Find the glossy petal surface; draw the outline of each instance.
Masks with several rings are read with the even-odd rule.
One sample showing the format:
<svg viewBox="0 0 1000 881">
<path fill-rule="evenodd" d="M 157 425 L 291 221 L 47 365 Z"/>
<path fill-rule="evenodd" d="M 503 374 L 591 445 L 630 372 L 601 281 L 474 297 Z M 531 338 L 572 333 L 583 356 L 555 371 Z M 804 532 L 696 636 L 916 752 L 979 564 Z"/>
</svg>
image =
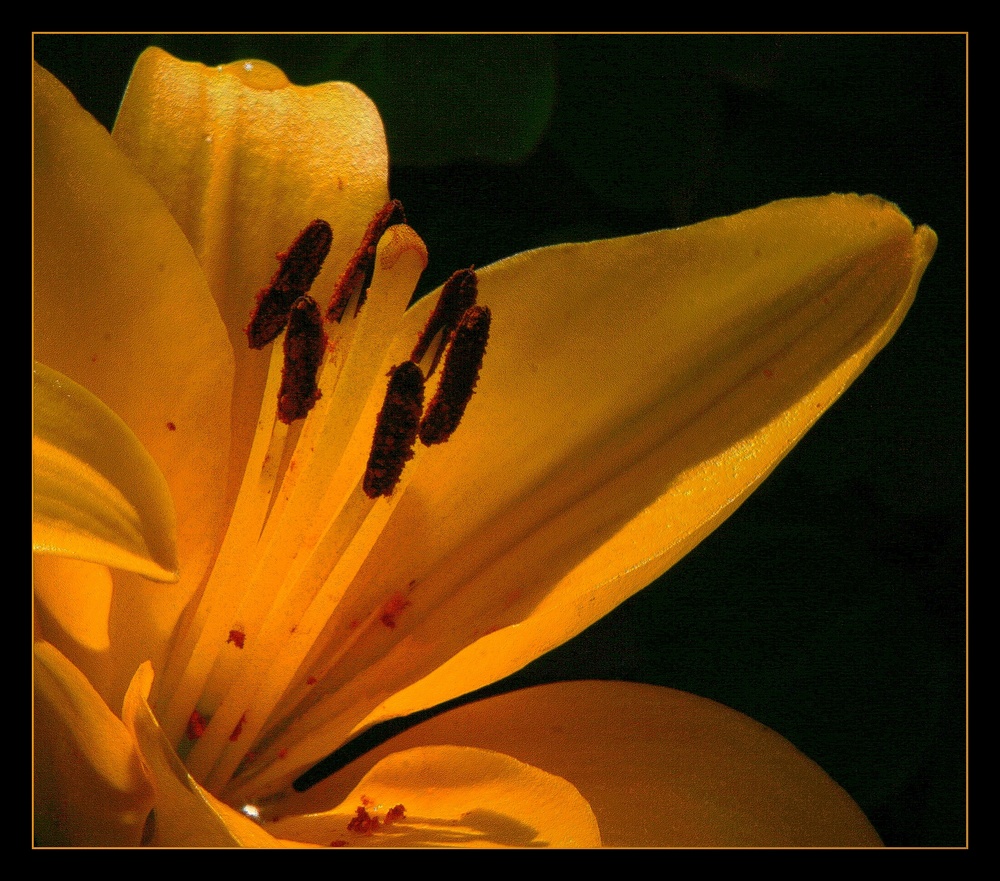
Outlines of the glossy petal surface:
<svg viewBox="0 0 1000 881">
<path fill-rule="evenodd" d="M 600 847 L 601 839 L 594 814 L 574 786 L 565 780 L 498 753 L 466 747 L 425 746 L 386 756 L 372 768 L 339 807 L 330 812 L 288 818 L 272 825 L 283 837 L 323 844 L 378 847 Z M 361 807 L 369 818 L 379 818 L 379 825 L 364 832 L 351 826 Z M 399 804 L 405 809 L 405 818 L 385 824 L 387 812 Z"/>
<path fill-rule="evenodd" d="M 305 793 L 293 796 L 282 808 L 304 812 L 336 798 L 385 754 L 440 742 L 495 750 L 572 781 L 596 814 L 605 847 L 880 846 L 880 840 L 854 801 L 819 767 L 778 734 L 743 715 L 717 703 L 679 691 L 640 684 L 589 681 L 545 685 L 478 701 L 437 716 L 395 737 Z"/>
<path fill-rule="evenodd" d="M 233 403 L 233 468 L 230 487 L 234 492 L 249 448 L 268 362 L 248 350 L 244 333 L 253 299 L 275 270 L 274 259 L 312 219 L 323 218 L 333 229 L 333 245 L 313 293 L 324 308 L 335 283 L 374 214 L 387 201 L 388 157 L 380 116 L 369 99 L 349 83 L 328 83 L 307 87 L 291 85 L 279 69 L 263 61 L 245 61 L 215 68 L 180 61 L 153 47 L 138 59 L 112 133 L 117 144 L 162 197 L 196 253 L 226 326 L 236 358 L 236 392 Z"/>
<path fill-rule="evenodd" d="M 348 720 L 381 693 L 386 703 L 355 727 L 427 707 L 498 679 L 576 634 L 666 570 L 731 514 L 866 366 L 899 326 L 937 241 L 930 229 L 917 229 L 893 206 L 875 197 L 834 196 L 779 202 L 727 218 L 643 236 L 545 249 L 514 257 L 480 271 L 480 299 L 493 310 L 493 329 L 480 380 L 461 426 L 439 455 L 427 454 L 344 603 L 343 620 L 359 619 L 399 590 L 409 604 L 391 632 L 362 645 L 339 666 L 344 688 L 301 726 L 322 723 L 314 759 L 322 757 L 320 739 L 339 741 Z M 422 302 L 406 316 L 409 327 L 419 328 L 431 306 Z"/>
<path fill-rule="evenodd" d="M 92 563 L 38 567 L 39 596 L 100 597 L 79 628 L 65 615 L 39 616 L 42 632 L 75 644 L 74 660 L 112 707 L 141 660 L 122 714 L 158 784 L 160 806 L 149 839 L 160 843 L 273 844 L 273 838 L 195 783 L 171 747 L 179 744 L 192 775 L 233 804 L 285 795 L 297 772 L 373 721 L 423 708 L 496 680 L 571 637 L 664 571 L 728 516 L 885 344 L 903 318 L 935 244 L 934 235 L 874 196 L 791 200 L 685 229 L 522 254 L 480 272 L 480 300 L 494 310 L 493 334 L 476 395 L 452 441 L 418 455 L 391 503 L 356 493 L 387 371 L 408 357 L 432 298 L 396 322 L 372 322 L 379 288 L 397 316 L 427 260 L 422 242 L 404 225 L 385 237 L 371 303 L 336 355 L 346 380 L 324 399 L 337 443 L 252 460 L 264 470 L 288 467 L 273 508 L 266 486 L 257 501 L 274 514 L 274 530 L 231 506 L 255 428 L 267 360 L 242 348 L 249 301 L 274 270 L 273 255 L 315 216 L 332 223 L 335 247 L 316 287 L 330 287 L 386 193 L 385 143 L 377 113 L 364 96 L 343 83 L 300 89 L 262 61 L 205 69 L 150 50 L 139 62 L 114 133 L 123 154 L 44 71 L 36 74 L 36 163 L 44 195 L 36 200 L 39 338 L 61 370 L 100 386 L 164 471 L 179 508 L 182 588 L 166 603 L 133 575 L 116 574 L 110 594 Z M 617 714 L 581 713 L 582 748 L 561 740 L 574 774 L 597 749 L 632 743 L 653 772 L 625 801 L 599 784 L 622 777 L 606 760 L 588 783 L 621 843 L 635 818 L 637 797 L 667 806 L 672 841 L 811 842 L 797 818 L 820 811 L 822 829 L 859 826 L 824 814 L 829 781 L 756 729 L 672 697 L 636 696 L 635 731 L 620 731 L 628 710 L 611 695 Z M 547 784 L 501 759 L 425 749 L 389 761 L 364 781 L 407 805 L 411 835 L 472 843 L 579 843 Z M 236 541 L 210 592 L 211 628 L 196 616 L 174 663 L 159 680 L 166 738 L 148 702 L 152 679 L 183 604 L 201 581 L 231 513 L 236 539 L 265 549 L 256 560 Z M 671 732 L 706 747 L 675 754 L 651 730 L 662 711 L 692 722 Z M 552 693 L 542 703 L 568 720 L 587 699 Z M 184 733 L 193 705 L 210 717 L 208 735 Z M 320 821 L 319 838 L 352 814 L 350 802 Z M 743 761 L 762 769 L 753 792 L 741 788 Z M 525 822 L 500 810 L 511 803 L 540 809 Z M 303 493 L 285 509 L 284 490 L 298 484 Z M 767 818 L 759 828 L 756 797 L 763 792 Z"/>
<path fill-rule="evenodd" d="M 33 547 L 35 552 L 70 557 L 132 571 L 159 581 L 177 581 L 176 522 L 168 487 L 155 463 L 122 420 L 93 395 L 63 375 L 36 362 L 33 373 Z"/>
</svg>

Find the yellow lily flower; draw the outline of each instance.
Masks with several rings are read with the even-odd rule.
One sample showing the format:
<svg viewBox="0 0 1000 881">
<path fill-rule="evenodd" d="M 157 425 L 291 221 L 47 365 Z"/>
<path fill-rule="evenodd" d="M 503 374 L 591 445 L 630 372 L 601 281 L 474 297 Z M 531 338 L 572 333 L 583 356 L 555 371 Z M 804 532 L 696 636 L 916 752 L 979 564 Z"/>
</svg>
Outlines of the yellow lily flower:
<svg viewBox="0 0 1000 881">
<path fill-rule="evenodd" d="M 43 414 L 36 463 L 53 464 L 45 526 L 61 540 L 36 543 L 36 817 L 45 843 L 277 846 L 281 844 L 418 845 L 878 844 L 878 838 L 847 793 L 779 736 L 726 707 L 669 689 L 598 682 L 546 686 L 452 711 L 389 743 L 379 764 L 344 771 L 302 794 L 292 784 L 303 771 L 371 724 L 434 706 L 500 679 L 573 636 L 661 574 L 731 514 L 888 341 L 905 315 L 937 240 L 880 198 L 851 196 L 790 200 L 687 228 L 531 252 L 455 277 L 451 292 L 477 286 L 479 306 L 424 339 L 441 290 L 406 308 L 427 258 L 423 243 L 389 201 L 387 151 L 379 115 L 363 93 L 341 82 L 298 88 L 265 61 L 206 68 L 149 49 L 139 60 L 110 137 L 50 74 L 35 68 L 35 347 L 42 387 L 71 388 L 78 418 L 55 397 Z M 339 319 L 311 325 L 309 299 L 296 299 L 284 341 L 269 353 L 247 347 L 248 314 L 260 289 L 259 315 L 285 289 L 320 298 L 347 291 Z M 451 436 L 400 439 L 406 412 L 434 428 L 432 398 L 445 401 Z M 175 507 L 179 583 L 167 585 L 172 521 L 143 448 L 161 472 Z M 101 431 L 73 432 L 80 419 L 112 433 L 118 458 L 101 448 Z M 465 373 L 470 400 L 448 390 L 449 376 Z M 306 344 L 324 362 L 314 391 Z M 463 340 L 479 334 L 478 356 L 462 355 Z M 388 205 L 384 230 L 371 222 Z"/>
</svg>

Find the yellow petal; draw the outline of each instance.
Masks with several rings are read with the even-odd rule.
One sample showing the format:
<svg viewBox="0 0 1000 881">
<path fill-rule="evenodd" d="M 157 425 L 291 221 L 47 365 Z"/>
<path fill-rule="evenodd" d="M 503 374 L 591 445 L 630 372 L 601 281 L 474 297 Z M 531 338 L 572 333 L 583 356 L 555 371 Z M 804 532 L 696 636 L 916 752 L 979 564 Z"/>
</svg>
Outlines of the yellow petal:
<svg viewBox="0 0 1000 881">
<path fill-rule="evenodd" d="M 80 559 L 132 571 L 159 581 L 177 581 L 176 518 L 168 487 L 156 464 L 122 420 L 92 394 L 63 375 L 36 362 L 33 373 L 33 546 L 35 551 Z"/>
<path fill-rule="evenodd" d="M 126 423 L 163 472 L 176 508 L 178 557 L 183 565 L 179 587 L 166 591 L 134 575 L 118 574 L 112 614 L 112 649 L 124 655 L 107 660 L 106 669 L 120 672 L 116 693 L 103 692 L 110 705 L 118 706 L 133 671 L 146 657 L 156 658 L 190 592 L 197 586 L 217 545 L 226 485 L 233 369 L 231 348 L 197 260 L 169 211 L 103 129 L 56 79 L 36 65 L 34 85 L 34 342 L 36 358 L 88 388 Z M 85 672 L 94 684 L 109 678 L 88 668 Z"/>
<path fill-rule="evenodd" d="M 108 625 L 113 591 L 112 572 L 105 566 L 59 556 L 40 555 L 33 558 L 33 593 L 37 604 L 35 608 L 37 635 L 53 642 L 81 670 L 91 665 L 84 659 L 108 651 L 110 644 Z"/>
<path fill-rule="evenodd" d="M 498 679 L 570 638 L 660 575 L 732 513 L 884 346 L 902 321 L 937 242 L 934 234 L 877 197 L 838 196 L 789 200 L 685 228 L 622 239 L 544 249 L 511 258 L 480 272 L 480 300 L 493 310 L 493 329 L 479 384 L 461 425 L 439 456 L 427 455 L 361 576 L 385 591 L 411 584 L 408 631 L 382 659 L 358 657 L 357 695 L 381 691 L 389 700 L 358 727 L 430 706 Z M 408 322 L 419 327 L 429 307 L 421 303 Z M 411 688 L 399 691 L 416 672 L 432 674 Z M 430 610 L 421 619 L 421 594 Z"/>
<path fill-rule="evenodd" d="M 877 197 L 832 196 L 784 201 L 691 227 L 622 239 L 544 249 L 513 257 L 480 272 L 480 300 L 493 310 L 491 338 L 475 395 L 458 430 L 445 446 L 424 455 L 387 526 L 338 610 L 348 641 L 351 621 L 363 621 L 384 605 L 405 609 L 383 628 L 371 628 L 337 659 L 334 688 L 288 727 L 289 775 L 279 782 L 277 763 L 260 772 L 260 792 L 288 785 L 295 769 L 321 759 L 331 747 L 374 722 L 429 707 L 503 677 L 575 635 L 662 573 L 729 516 L 854 379 L 899 326 L 934 249 L 935 235 Z M 432 304 L 423 302 L 408 314 L 389 365 L 405 358 Z"/>
<path fill-rule="evenodd" d="M 35 642 L 35 757 L 35 835 L 37 844 L 127 846 L 140 844 L 146 818 L 153 803 L 153 790 L 129 733 L 85 678 L 63 655 L 47 642 Z"/>
<path fill-rule="evenodd" d="M 247 817 L 219 801 L 195 782 L 187 773 L 182 763 L 166 739 L 148 703 L 148 698 L 153 676 L 152 668 L 147 662 L 137 671 L 128 690 L 123 708 L 123 719 L 143 758 L 156 787 L 156 803 L 154 816 L 148 825 L 145 843 L 153 846 L 170 847 L 281 847 L 298 845 L 275 838 Z"/>
<path fill-rule="evenodd" d="M 304 768 L 373 722 L 423 709 L 501 678 L 578 633 L 666 570 L 730 515 L 862 370 L 896 330 L 910 304 L 937 239 L 880 198 L 849 196 L 788 200 L 694 226 L 621 239 L 543 249 L 513 257 L 480 272 L 480 300 L 494 312 L 491 336 L 477 390 L 458 429 L 447 444 L 422 456 L 411 482 L 337 612 L 346 649 L 325 692 L 285 730 L 289 761 L 249 772 L 245 793 L 282 790 Z M 432 304 L 424 302 L 409 312 L 388 365 L 406 358 Z M 404 610 L 351 643 L 351 621 L 365 621 L 383 606 Z"/>
<path fill-rule="evenodd" d="M 384 754 L 443 741 L 500 751 L 570 781 L 593 808 L 605 846 L 688 846 L 693 847 L 796 846 L 879 846 L 881 841 L 856 804 L 828 775 L 781 736 L 742 714 L 714 702 L 671 689 L 631 683 L 575 682 L 541 686 L 475 702 L 444 713 L 404 732 L 305 793 L 291 798 L 282 809 L 304 811 L 335 799 Z"/>
<path fill-rule="evenodd" d="M 236 406 L 233 411 L 234 453 L 231 487 L 234 491 L 248 453 L 268 360 L 250 352 L 243 332 L 256 294 L 276 270 L 275 253 L 285 250 L 308 223 L 319 217 L 330 223 L 335 239 L 312 294 L 324 307 L 340 272 L 357 246 L 375 211 L 387 201 L 388 158 L 381 120 L 372 102 L 350 83 L 327 83 L 306 87 L 291 85 L 279 69 L 263 61 L 243 61 L 214 68 L 182 61 L 151 47 L 137 61 L 114 128 L 113 139 L 163 198 L 194 248 L 226 325 L 236 357 Z"/>
<path fill-rule="evenodd" d="M 565 780 L 496 752 L 457 746 L 424 746 L 384 757 L 365 776 L 337 809 L 317 814 L 289 817 L 268 826 L 283 837 L 320 844 L 359 847 L 596 847 L 602 843 L 593 813 L 576 788 Z M 386 814 L 398 805 L 405 809 L 405 817 L 385 825 Z M 378 819 L 377 827 L 357 828 L 358 808 L 365 809 L 361 819 Z"/>
</svg>

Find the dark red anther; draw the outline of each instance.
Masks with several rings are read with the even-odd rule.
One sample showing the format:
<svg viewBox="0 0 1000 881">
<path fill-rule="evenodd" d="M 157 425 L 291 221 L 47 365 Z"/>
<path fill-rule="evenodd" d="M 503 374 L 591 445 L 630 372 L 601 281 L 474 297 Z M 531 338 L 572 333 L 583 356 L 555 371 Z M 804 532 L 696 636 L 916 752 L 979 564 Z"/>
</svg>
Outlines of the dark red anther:
<svg viewBox="0 0 1000 881">
<path fill-rule="evenodd" d="M 441 341 L 428 374 L 433 373 L 450 334 L 456 328 L 465 312 L 477 302 L 477 277 L 473 267 L 457 271 L 445 282 L 438 300 L 422 331 L 410 357 L 413 362 L 420 364 L 436 334 L 441 331 Z"/>
<path fill-rule="evenodd" d="M 488 339 L 491 320 L 491 313 L 488 307 L 476 305 L 467 310 L 454 333 L 452 343 L 446 355 L 440 383 L 419 427 L 419 437 L 426 446 L 446 441 L 457 427 L 476 386 Z"/>
<path fill-rule="evenodd" d="M 286 326 L 290 310 L 297 299 L 308 292 L 320 271 L 332 243 L 332 230 L 326 221 L 318 219 L 311 222 L 299 235 L 287 251 L 277 256 L 280 264 L 269 285 L 258 293 L 256 303 L 245 331 L 251 348 L 260 349 L 275 339 Z"/>
<path fill-rule="evenodd" d="M 383 406 L 379 414 L 363 484 L 364 491 L 369 498 L 391 495 L 399 480 L 405 465 L 414 455 L 413 451 L 423 406 L 424 380 L 420 369 L 410 361 L 406 361 L 393 369 Z"/>
<path fill-rule="evenodd" d="M 389 226 L 406 223 L 403 207 L 399 200 L 391 200 L 378 211 L 368 227 L 358 248 L 339 278 L 326 313 L 327 320 L 340 322 L 352 297 L 357 296 L 356 315 L 364 302 L 374 273 L 376 253 L 378 242 Z"/>
<path fill-rule="evenodd" d="M 305 417 L 321 395 L 317 385 L 317 376 L 327 342 L 318 305 L 310 296 L 302 296 L 294 303 L 289 316 L 288 330 L 284 342 L 284 361 L 281 385 L 278 394 L 278 419 L 287 424 Z"/>
</svg>

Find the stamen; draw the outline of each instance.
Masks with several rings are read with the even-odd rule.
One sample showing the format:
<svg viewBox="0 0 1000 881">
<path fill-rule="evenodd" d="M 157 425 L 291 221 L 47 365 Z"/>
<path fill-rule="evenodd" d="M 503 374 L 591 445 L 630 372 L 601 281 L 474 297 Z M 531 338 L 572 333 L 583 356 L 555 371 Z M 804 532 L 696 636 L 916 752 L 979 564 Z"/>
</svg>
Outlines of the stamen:
<svg viewBox="0 0 1000 881">
<path fill-rule="evenodd" d="M 478 305 L 467 309 L 454 333 L 453 341 L 446 356 L 441 378 L 438 388 L 419 427 L 419 435 L 421 442 L 428 446 L 446 441 L 457 427 L 476 386 L 489 335 L 491 313 L 488 307 Z"/>
<path fill-rule="evenodd" d="M 448 337 L 458 324 L 465 312 L 476 303 L 477 293 L 477 277 L 473 267 L 457 271 L 445 282 L 438 300 L 422 331 L 410 357 L 411 361 L 418 364 L 422 361 L 431 343 L 440 330 L 442 339 L 429 371 L 428 375 L 434 372 Z"/>
<path fill-rule="evenodd" d="M 412 457 L 423 405 L 424 381 L 420 369 L 410 361 L 406 361 L 393 369 L 382 409 L 379 414 L 363 484 L 364 493 L 371 499 L 391 495 L 399 480 L 405 465 Z"/>
<path fill-rule="evenodd" d="M 278 419 L 287 424 L 305 417 L 319 398 L 321 394 L 317 386 L 317 376 L 327 341 L 318 306 L 310 296 L 301 296 L 293 304 L 288 321 L 288 329 L 284 343 L 284 362 L 281 386 L 278 393 Z"/>
<path fill-rule="evenodd" d="M 309 290 L 320 271 L 331 246 L 333 235 L 330 225 L 321 218 L 311 222 L 299 235 L 287 251 L 276 256 L 280 264 L 268 287 L 260 289 L 250 321 L 245 330 L 251 348 L 260 349 L 275 339 L 286 326 L 289 313 L 295 301 Z"/>
<path fill-rule="evenodd" d="M 374 271 L 377 245 L 387 228 L 393 225 L 406 223 L 403 207 L 399 200 L 391 200 L 377 212 L 370 224 L 357 250 L 339 278 L 326 314 L 328 320 L 340 323 L 350 301 L 357 294 L 356 315 L 365 301 Z"/>
</svg>

